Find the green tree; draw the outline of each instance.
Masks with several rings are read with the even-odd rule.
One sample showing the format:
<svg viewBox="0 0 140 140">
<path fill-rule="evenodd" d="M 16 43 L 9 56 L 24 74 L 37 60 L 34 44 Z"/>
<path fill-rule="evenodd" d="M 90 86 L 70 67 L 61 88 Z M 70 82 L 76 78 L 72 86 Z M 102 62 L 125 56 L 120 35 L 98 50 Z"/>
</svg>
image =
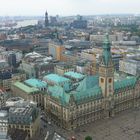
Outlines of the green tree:
<svg viewBox="0 0 140 140">
<path fill-rule="evenodd" d="M 91 136 L 87 136 L 86 135 L 85 140 L 92 140 L 92 137 Z"/>
</svg>

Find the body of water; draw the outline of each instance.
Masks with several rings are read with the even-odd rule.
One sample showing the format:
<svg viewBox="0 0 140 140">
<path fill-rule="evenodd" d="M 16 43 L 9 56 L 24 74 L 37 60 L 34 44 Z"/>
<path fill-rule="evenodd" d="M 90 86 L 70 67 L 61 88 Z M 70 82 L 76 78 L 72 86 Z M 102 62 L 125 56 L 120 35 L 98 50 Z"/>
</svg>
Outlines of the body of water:
<svg viewBox="0 0 140 140">
<path fill-rule="evenodd" d="M 24 20 L 22 21 L 18 21 L 16 26 L 12 27 L 14 28 L 18 28 L 27 26 L 32 25 L 37 25 L 38 24 L 38 20 Z"/>
<path fill-rule="evenodd" d="M 17 25 L 10 27 L 1 27 L 0 29 L 7 29 L 7 30 L 12 28 L 16 28 L 25 27 L 31 25 L 37 25 L 38 24 L 38 20 L 32 19 L 28 20 L 30 19 L 26 20 L 18 21 L 16 23 Z"/>
</svg>

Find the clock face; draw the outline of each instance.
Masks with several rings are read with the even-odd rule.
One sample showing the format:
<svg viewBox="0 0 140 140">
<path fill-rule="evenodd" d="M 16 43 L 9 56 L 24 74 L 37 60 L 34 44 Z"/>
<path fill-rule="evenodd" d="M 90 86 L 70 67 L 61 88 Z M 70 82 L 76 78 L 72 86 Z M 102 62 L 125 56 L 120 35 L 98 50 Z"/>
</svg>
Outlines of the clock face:
<svg viewBox="0 0 140 140">
<path fill-rule="evenodd" d="M 99 68 L 99 72 L 101 73 L 105 73 L 105 68 Z"/>
<path fill-rule="evenodd" d="M 109 68 L 108 71 L 108 73 L 114 73 L 114 69 L 113 68 Z"/>
</svg>

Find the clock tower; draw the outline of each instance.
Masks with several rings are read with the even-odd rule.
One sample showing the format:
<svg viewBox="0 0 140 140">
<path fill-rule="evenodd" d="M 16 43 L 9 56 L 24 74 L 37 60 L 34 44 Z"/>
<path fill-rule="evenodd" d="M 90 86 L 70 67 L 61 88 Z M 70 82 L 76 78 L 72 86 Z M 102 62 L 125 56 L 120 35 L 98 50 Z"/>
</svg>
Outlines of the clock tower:
<svg viewBox="0 0 140 140">
<path fill-rule="evenodd" d="M 106 34 L 105 39 L 103 43 L 103 52 L 101 58 L 100 56 L 99 71 L 99 86 L 101 87 L 102 91 L 104 97 L 108 97 L 112 95 L 113 95 L 114 87 L 114 66 L 112 60 L 112 55 L 110 50 L 111 50 L 109 38 L 108 34 Z"/>
</svg>

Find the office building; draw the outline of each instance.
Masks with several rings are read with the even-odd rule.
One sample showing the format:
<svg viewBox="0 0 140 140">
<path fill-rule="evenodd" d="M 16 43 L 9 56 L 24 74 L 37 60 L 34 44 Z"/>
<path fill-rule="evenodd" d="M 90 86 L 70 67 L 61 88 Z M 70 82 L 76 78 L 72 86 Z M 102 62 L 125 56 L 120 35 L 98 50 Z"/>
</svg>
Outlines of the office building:
<svg viewBox="0 0 140 140">
<path fill-rule="evenodd" d="M 63 61 L 64 57 L 63 59 L 62 53 L 64 52 L 65 48 L 63 44 L 61 43 L 63 42 L 57 41 L 53 41 L 55 42 L 50 42 L 49 45 L 49 50 L 48 48 L 49 55 L 52 55 L 54 59 L 55 59 L 59 61 Z"/>
<path fill-rule="evenodd" d="M 103 38 L 104 40 L 104 35 L 90 35 L 90 41 L 93 41 L 97 43 L 102 43 Z M 117 35 L 109 35 L 109 38 L 111 42 L 114 41 L 112 42 L 117 41 Z"/>
<path fill-rule="evenodd" d="M 87 20 L 84 20 L 82 16 L 78 15 L 76 20 L 73 21 L 70 26 L 73 28 L 82 29 L 86 29 L 87 27 Z"/>
<path fill-rule="evenodd" d="M 27 132 L 29 138 L 31 138 L 35 136 L 39 131 L 40 133 L 40 114 L 39 109 L 35 106 L 31 104 L 29 104 L 26 102 L 25 104 L 21 104 L 18 106 L 19 105 L 12 107 L 10 107 L 9 112 L 8 121 L 9 119 L 9 130 L 15 129 L 22 130 L 26 132 Z"/>
<path fill-rule="evenodd" d="M 8 55 L 8 60 L 9 66 L 15 68 L 16 66 L 16 55 L 13 53 L 12 53 Z"/>
<path fill-rule="evenodd" d="M 47 57 L 35 52 L 30 53 L 26 54 L 22 61 L 22 62 L 20 66 L 20 70 L 24 71 L 26 74 L 28 79 L 29 78 L 42 78 L 44 74 L 49 73 L 54 71 L 54 63 L 50 61 L 52 61 L 52 57 Z"/>
<path fill-rule="evenodd" d="M 8 71 L 1 71 L 0 74 L 0 84 L 2 88 L 6 90 L 10 90 L 11 86 L 12 76 L 12 72 L 7 70 Z"/>
<path fill-rule="evenodd" d="M 29 82 L 28 84 L 25 84 L 29 81 L 24 82 L 26 83 L 22 82 L 17 82 L 13 83 L 11 87 L 12 93 L 13 96 L 16 97 L 21 97 L 26 100 L 30 100 L 36 102 L 38 106 L 44 107 L 44 100 L 43 93 L 45 93 L 41 91 L 37 88 L 32 85 L 33 86 L 29 86 Z M 30 84 L 32 84 L 31 81 Z"/>
<path fill-rule="evenodd" d="M 11 139 L 8 135 L 8 111 L 4 110 L 0 110 L 0 140 L 11 140 Z"/>
<path fill-rule="evenodd" d="M 0 90 L 0 108 L 5 107 L 6 103 L 6 102 L 8 95 L 9 94 L 5 93 L 7 92 L 1 89 Z"/>
<path fill-rule="evenodd" d="M 71 71 L 75 71 L 75 67 L 70 63 L 62 62 L 58 63 L 57 63 L 54 69 L 54 72 L 59 75 L 64 75 L 65 72 Z"/>
<path fill-rule="evenodd" d="M 50 25 L 52 26 L 56 26 L 58 24 L 57 19 L 57 17 L 55 16 L 50 16 Z"/>
<path fill-rule="evenodd" d="M 23 103 L 25 100 L 23 98 L 19 97 L 10 97 L 12 98 L 8 98 L 8 100 L 6 102 L 6 107 L 10 107 L 17 106 L 19 104 Z"/>
<path fill-rule="evenodd" d="M 0 74 L 0 86 L 5 90 L 11 90 L 11 85 L 13 82 L 20 81 L 24 81 L 26 78 L 26 74 L 21 71 L 14 72 L 10 70 L 3 70 L 5 71 L 1 71 Z"/>
<path fill-rule="evenodd" d="M 99 64 L 95 61 L 88 61 L 85 66 L 85 74 L 90 75 L 96 75 L 98 72 L 99 68 Z"/>
<path fill-rule="evenodd" d="M 119 64 L 120 64 L 119 70 L 122 72 L 136 76 L 140 76 L 140 58 L 133 57 L 135 58 L 129 57 L 131 58 L 125 58 L 127 59 L 120 60 Z"/>
</svg>

